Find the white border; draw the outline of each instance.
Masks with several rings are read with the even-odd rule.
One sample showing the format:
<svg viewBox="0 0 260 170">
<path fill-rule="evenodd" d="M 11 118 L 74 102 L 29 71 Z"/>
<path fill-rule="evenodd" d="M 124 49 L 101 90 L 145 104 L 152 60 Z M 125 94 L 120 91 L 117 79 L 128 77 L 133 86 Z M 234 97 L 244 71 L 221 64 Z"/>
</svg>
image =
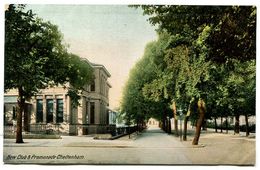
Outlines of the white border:
<svg viewBox="0 0 260 170">
<path fill-rule="evenodd" d="M 126 4 L 161 4 L 184 5 L 246 5 L 257 5 L 257 68 L 257 88 L 256 101 L 259 103 L 259 69 L 259 42 L 259 13 L 260 15 L 259 6 L 259 0 L 161 0 L 157 1 L 153 0 L 108 0 L 92 0 L 88 1 L 80 0 L 44 0 L 1 0 L 0 15 L 1 15 L 0 22 L 1 25 L 0 30 L 1 47 L 0 48 L 0 63 L 2 63 L 0 70 L 0 110 L 1 114 L 0 119 L 0 140 L 1 144 L 0 149 L 0 169 L 14 169 L 16 168 L 29 170 L 38 168 L 43 169 L 57 169 L 57 166 L 52 166 L 28 165 L 3 165 L 3 131 L 3 121 L 2 117 L 3 107 L 3 77 L 4 73 L 3 69 L 4 57 L 4 4 L 16 3 L 23 4 L 23 3 L 30 4 L 98 4 Z M 78 166 L 63 166 L 62 168 L 66 169 L 70 169 L 71 167 L 85 170 L 89 168 L 92 169 L 128 169 L 132 168 L 137 169 L 149 168 L 150 169 L 180 169 L 189 170 L 187 169 L 197 170 L 220 169 L 218 168 L 229 169 L 231 168 L 235 170 L 238 169 L 254 169 L 259 168 L 259 149 L 258 142 L 256 142 L 256 152 L 257 150 L 256 159 L 256 166 L 254 167 L 223 166 L 219 167 L 220 166 L 148 166 L 150 167 L 144 166 L 94 166 L 90 165 Z M 257 134 L 259 131 L 259 127 L 258 123 L 260 122 L 258 114 L 256 117 L 257 126 L 256 127 Z M 259 104 L 256 107 L 256 113 L 260 113 Z M 259 141 L 259 135 L 256 135 L 256 141 Z"/>
</svg>

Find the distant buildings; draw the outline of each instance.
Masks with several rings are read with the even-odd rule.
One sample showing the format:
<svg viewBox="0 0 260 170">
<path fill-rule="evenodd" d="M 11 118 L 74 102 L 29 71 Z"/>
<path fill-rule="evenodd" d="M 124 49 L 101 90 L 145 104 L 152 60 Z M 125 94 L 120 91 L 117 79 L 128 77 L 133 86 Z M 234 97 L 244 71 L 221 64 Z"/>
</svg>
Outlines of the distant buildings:
<svg viewBox="0 0 260 170">
<path fill-rule="evenodd" d="M 109 90 L 111 87 L 107 79 L 111 76 L 107 69 L 103 65 L 91 63 L 86 60 L 94 69 L 95 80 L 90 85 L 86 85 L 79 102 L 80 106 L 73 108 L 70 97 L 66 95 L 68 89 L 61 86 L 42 89 L 40 93 L 35 96 L 31 100 L 26 102 L 26 107 L 23 119 L 24 130 L 31 132 L 44 132 L 48 130 L 56 131 L 63 134 L 76 135 L 83 135 L 97 133 L 106 133 L 111 130 L 109 124 L 113 120 L 109 120 Z M 13 89 L 4 95 L 4 125 L 12 125 L 16 123 L 15 121 L 17 109 L 17 90 Z"/>
</svg>

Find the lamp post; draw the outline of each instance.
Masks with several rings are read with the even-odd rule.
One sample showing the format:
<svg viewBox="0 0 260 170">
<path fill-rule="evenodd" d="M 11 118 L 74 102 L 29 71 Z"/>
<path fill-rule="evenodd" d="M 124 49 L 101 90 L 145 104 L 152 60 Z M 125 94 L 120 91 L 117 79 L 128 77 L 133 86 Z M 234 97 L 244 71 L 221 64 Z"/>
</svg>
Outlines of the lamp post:
<svg viewBox="0 0 260 170">
<path fill-rule="evenodd" d="M 180 123 L 180 141 L 182 141 L 182 123 L 183 115 L 183 111 L 181 108 L 179 111 L 178 109 Z"/>
</svg>

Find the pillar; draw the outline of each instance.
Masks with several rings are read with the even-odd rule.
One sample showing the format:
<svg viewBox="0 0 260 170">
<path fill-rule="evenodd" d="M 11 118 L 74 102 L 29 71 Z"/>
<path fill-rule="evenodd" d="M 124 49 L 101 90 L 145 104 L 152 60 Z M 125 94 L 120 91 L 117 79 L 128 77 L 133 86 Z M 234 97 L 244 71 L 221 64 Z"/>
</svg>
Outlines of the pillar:
<svg viewBox="0 0 260 170">
<path fill-rule="evenodd" d="M 77 115 L 77 121 L 76 122 L 78 123 L 78 127 L 77 128 L 78 134 L 79 136 L 83 135 L 83 126 L 82 128 L 83 120 L 83 97 L 81 97 L 81 99 L 79 101 L 80 105 L 78 107 L 77 111 L 78 115 L 77 113 L 78 117 Z"/>
</svg>

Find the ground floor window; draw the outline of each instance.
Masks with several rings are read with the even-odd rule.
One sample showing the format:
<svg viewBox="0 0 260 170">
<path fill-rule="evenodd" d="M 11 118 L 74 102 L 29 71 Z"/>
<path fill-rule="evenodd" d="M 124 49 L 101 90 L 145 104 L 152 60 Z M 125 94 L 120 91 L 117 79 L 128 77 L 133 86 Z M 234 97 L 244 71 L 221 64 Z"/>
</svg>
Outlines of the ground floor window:
<svg viewBox="0 0 260 170">
<path fill-rule="evenodd" d="M 42 122 L 43 122 L 43 100 L 41 99 L 37 99 L 36 104 L 36 110 L 37 108 L 36 115 L 36 121 L 37 123 Z"/>
<path fill-rule="evenodd" d="M 53 99 L 47 99 L 46 105 L 47 105 L 46 109 L 47 108 L 46 112 L 47 110 L 47 123 L 52 123 L 53 121 Z"/>
<path fill-rule="evenodd" d="M 63 121 L 63 99 L 57 99 L 57 105 L 56 109 L 57 109 L 56 113 L 57 115 L 56 122 L 58 123 L 62 123 Z"/>
<path fill-rule="evenodd" d="M 96 103 L 92 102 L 90 104 L 90 124 L 94 124 L 95 122 L 95 104 Z"/>
</svg>

